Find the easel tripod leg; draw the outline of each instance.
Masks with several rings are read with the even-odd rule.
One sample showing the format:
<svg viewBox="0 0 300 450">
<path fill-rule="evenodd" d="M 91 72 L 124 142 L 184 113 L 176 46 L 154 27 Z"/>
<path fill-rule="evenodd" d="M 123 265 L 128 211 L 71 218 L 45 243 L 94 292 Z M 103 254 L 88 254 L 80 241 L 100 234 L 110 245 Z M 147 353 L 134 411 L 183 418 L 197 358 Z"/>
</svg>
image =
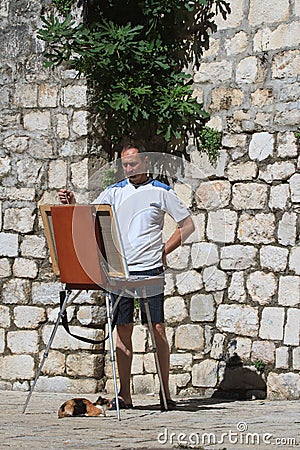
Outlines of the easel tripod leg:
<svg viewBox="0 0 300 450">
<path fill-rule="evenodd" d="M 39 377 L 43 366 L 45 361 L 48 356 L 50 348 L 54 339 L 56 333 L 62 316 L 66 308 L 69 297 L 71 293 L 71 291 L 67 291 L 65 297 L 64 301 L 61 307 L 55 324 L 51 334 L 47 345 L 41 362 L 37 370 L 35 378 L 27 397 L 25 403 L 23 407 L 22 413 L 25 413 L 27 407 Z"/>
<path fill-rule="evenodd" d="M 117 414 L 118 420 L 121 420 L 120 413 L 119 400 L 118 396 L 117 379 L 116 372 L 114 346 L 113 342 L 112 329 L 111 321 L 110 308 L 110 295 L 111 294 L 107 293 L 105 294 L 106 300 L 106 307 L 107 317 L 108 331 L 110 346 L 110 359 L 112 366 L 113 376 L 114 386 L 115 398 Z"/>
<path fill-rule="evenodd" d="M 165 393 L 165 389 L 164 385 L 160 366 L 158 356 L 155 337 L 152 323 L 151 318 L 148 300 L 145 287 L 144 289 L 143 287 L 143 301 L 145 306 L 145 310 L 147 319 L 148 326 L 151 338 L 153 351 L 155 360 L 156 367 L 160 383 L 160 388 L 165 410 L 167 411 L 168 407 Z"/>
</svg>

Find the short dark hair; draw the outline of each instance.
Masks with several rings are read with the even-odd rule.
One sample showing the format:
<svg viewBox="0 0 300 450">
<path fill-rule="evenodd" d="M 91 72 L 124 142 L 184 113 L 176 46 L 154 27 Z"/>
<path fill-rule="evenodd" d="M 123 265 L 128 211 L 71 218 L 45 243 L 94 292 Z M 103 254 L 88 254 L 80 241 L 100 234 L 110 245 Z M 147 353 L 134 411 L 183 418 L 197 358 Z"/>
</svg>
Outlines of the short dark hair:
<svg viewBox="0 0 300 450">
<path fill-rule="evenodd" d="M 135 141 L 131 140 L 133 141 L 128 141 L 124 142 L 121 146 L 121 153 L 132 148 L 134 148 L 138 150 L 138 153 L 146 153 L 146 151 L 145 147 L 141 142 Z"/>
</svg>

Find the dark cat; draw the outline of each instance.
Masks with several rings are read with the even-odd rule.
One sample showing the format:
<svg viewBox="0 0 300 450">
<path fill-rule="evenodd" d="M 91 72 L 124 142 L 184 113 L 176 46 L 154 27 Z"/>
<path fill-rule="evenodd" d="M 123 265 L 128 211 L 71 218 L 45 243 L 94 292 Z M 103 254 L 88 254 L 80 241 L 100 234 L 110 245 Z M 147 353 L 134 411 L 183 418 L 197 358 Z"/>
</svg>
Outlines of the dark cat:
<svg viewBox="0 0 300 450">
<path fill-rule="evenodd" d="M 89 399 L 83 398 L 75 398 L 68 400 L 61 405 L 58 411 L 58 418 L 81 416 L 86 416 L 93 417 L 101 415 L 106 415 L 106 411 L 110 405 L 110 401 L 100 396 L 93 404 Z"/>
</svg>

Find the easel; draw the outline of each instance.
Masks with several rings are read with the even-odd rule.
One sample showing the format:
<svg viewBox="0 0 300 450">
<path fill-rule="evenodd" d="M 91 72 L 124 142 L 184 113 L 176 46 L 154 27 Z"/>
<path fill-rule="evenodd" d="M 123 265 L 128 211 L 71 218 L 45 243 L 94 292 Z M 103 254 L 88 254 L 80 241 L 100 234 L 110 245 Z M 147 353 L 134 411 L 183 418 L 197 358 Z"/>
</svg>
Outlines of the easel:
<svg viewBox="0 0 300 450">
<path fill-rule="evenodd" d="M 160 386 L 163 403 L 166 411 L 168 410 L 167 402 L 158 358 L 155 338 L 150 313 L 146 288 L 150 286 L 161 285 L 162 277 L 142 277 L 130 276 L 124 256 L 119 228 L 112 205 L 82 205 L 78 206 L 70 205 L 44 205 L 40 208 L 54 273 L 60 276 L 61 282 L 66 284 L 61 301 L 60 310 L 32 385 L 23 408 L 23 414 L 25 412 L 60 323 L 64 318 L 68 304 L 73 302 L 78 296 L 82 290 L 101 290 L 105 293 L 108 334 L 110 346 L 110 359 L 112 366 L 116 403 L 117 417 L 121 421 L 118 394 L 112 330 L 112 319 L 122 296 L 134 296 L 135 289 L 141 288 L 152 345 Z M 111 292 L 117 293 L 118 297 L 112 309 L 111 307 Z M 82 340 L 89 342 L 92 340 L 76 336 Z M 72 290 L 78 290 L 71 299 Z"/>
</svg>

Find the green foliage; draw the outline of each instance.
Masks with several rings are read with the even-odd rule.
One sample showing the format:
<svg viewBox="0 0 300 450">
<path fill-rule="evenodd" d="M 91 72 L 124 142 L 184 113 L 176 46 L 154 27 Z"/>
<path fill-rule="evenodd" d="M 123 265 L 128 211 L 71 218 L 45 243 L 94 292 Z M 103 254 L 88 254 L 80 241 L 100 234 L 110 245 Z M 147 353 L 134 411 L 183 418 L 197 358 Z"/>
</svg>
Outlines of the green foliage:
<svg viewBox="0 0 300 450">
<path fill-rule="evenodd" d="M 201 130 L 198 138 L 199 150 L 202 151 L 206 152 L 211 162 L 215 162 L 216 159 L 221 145 L 221 133 L 214 129 L 210 127 L 206 126 L 204 126 Z"/>
<path fill-rule="evenodd" d="M 116 175 L 114 168 L 108 168 L 105 172 L 103 178 L 102 185 L 103 183 L 103 189 L 111 185 L 116 182 L 115 174 Z"/>
<path fill-rule="evenodd" d="M 257 370 L 258 372 L 262 373 L 265 369 L 265 363 L 261 360 L 257 360 L 253 362 L 253 364 Z"/>
<path fill-rule="evenodd" d="M 54 5 L 61 14 L 66 15 L 70 13 L 75 2 L 73 1 L 75 0 L 53 0 Z"/>
<path fill-rule="evenodd" d="M 230 10 L 228 0 L 139 0 L 88 0 L 84 2 L 84 23 L 76 24 L 71 15 L 62 18 L 51 14 L 49 18 L 42 17 L 44 26 L 38 33 L 39 38 L 48 43 L 45 53 L 46 67 L 58 66 L 66 62 L 89 80 L 92 94 L 91 107 L 99 117 L 106 139 L 114 144 L 124 137 L 137 138 L 149 142 L 159 135 L 167 142 L 180 138 L 185 144 L 190 136 L 198 136 L 209 115 L 193 95 L 192 84 L 192 76 L 182 69 L 189 67 L 192 61 L 198 68 L 203 50 L 208 48 L 209 33 L 215 30 L 214 16 L 220 11 L 224 18 Z M 213 154 L 216 145 L 211 143 L 212 137 L 199 136 L 201 148 Z M 55 0 L 55 4 L 62 13 L 74 3 L 70 0 Z M 206 147 L 207 140 L 210 145 Z"/>
<path fill-rule="evenodd" d="M 294 134 L 298 142 L 299 145 L 300 143 L 300 131 L 295 131 Z"/>
</svg>

